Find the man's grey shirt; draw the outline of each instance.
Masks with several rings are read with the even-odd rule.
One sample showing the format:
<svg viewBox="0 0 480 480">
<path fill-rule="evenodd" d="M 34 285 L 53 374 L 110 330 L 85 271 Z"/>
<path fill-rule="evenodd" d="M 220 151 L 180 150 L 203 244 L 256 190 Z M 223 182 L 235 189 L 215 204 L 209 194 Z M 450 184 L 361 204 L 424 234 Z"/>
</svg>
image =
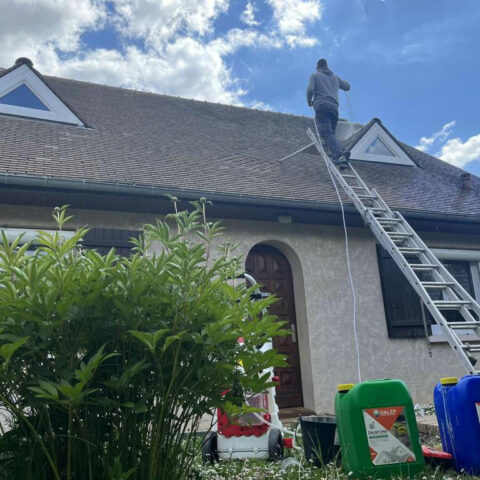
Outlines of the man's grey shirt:
<svg viewBox="0 0 480 480">
<path fill-rule="evenodd" d="M 345 91 L 351 90 L 350 84 L 346 81 L 341 79 L 328 68 L 324 68 L 318 70 L 310 76 L 310 78 L 306 93 L 307 97 L 307 103 L 313 103 L 314 108 L 316 109 L 320 108 L 329 111 L 338 116 L 338 90 L 341 89 Z"/>
</svg>

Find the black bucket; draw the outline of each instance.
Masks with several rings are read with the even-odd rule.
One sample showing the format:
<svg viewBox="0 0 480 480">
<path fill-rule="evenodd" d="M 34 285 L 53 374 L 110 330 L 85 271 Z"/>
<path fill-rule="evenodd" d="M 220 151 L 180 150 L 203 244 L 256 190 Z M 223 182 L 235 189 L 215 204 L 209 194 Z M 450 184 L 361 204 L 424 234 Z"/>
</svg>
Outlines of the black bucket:
<svg viewBox="0 0 480 480">
<path fill-rule="evenodd" d="M 335 417 L 323 416 L 301 416 L 300 422 L 302 433 L 302 437 L 306 459 L 308 461 L 312 460 L 314 465 L 318 467 L 322 467 L 332 461 L 337 455 L 339 450 L 339 446 L 335 444 L 336 422 Z"/>
</svg>

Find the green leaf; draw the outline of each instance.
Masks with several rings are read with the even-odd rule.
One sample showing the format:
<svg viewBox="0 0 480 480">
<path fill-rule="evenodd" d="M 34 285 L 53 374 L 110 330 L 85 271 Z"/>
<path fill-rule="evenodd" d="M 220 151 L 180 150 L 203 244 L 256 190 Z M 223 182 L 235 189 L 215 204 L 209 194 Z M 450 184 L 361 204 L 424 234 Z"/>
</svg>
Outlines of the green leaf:
<svg viewBox="0 0 480 480">
<path fill-rule="evenodd" d="M 156 346 L 160 339 L 168 333 L 171 330 L 166 328 L 165 329 L 161 329 L 154 332 L 143 332 L 135 330 L 129 330 L 129 333 L 143 343 L 151 352 L 153 354 L 156 348 Z"/>
<path fill-rule="evenodd" d="M 23 337 L 13 342 L 6 344 L 0 346 L 0 355 L 4 360 L 7 366 L 9 362 L 14 353 L 31 338 L 28 335 L 27 337 Z"/>
</svg>

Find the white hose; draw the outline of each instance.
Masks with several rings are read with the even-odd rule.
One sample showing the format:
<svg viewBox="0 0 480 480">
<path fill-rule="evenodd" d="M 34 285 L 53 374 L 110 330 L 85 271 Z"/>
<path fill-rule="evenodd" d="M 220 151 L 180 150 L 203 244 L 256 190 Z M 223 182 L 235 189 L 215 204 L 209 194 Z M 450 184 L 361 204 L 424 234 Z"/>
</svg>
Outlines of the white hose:
<svg viewBox="0 0 480 480">
<path fill-rule="evenodd" d="M 350 286 L 351 288 L 353 300 L 353 327 L 355 342 L 357 357 L 357 367 L 358 381 L 361 382 L 360 352 L 357 331 L 357 301 L 353 278 L 351 270 L 349 249 L 348 234 L 343 203 L 335 180 L 331 172 L 326 159 L 324 157 L 325 164 L 330 177 L 335 189 L 341 209 L 341 210 L 345 241 L 345 249 L 347 268 Z M 319 140 L 321 139 L 315 118 L 315 112 L 313 106 L 314 116 L 314 121 L 316 133 Z"/>
<path fill-rule="evenodd" d="M 262 416 L 255 412 L 253 412 L 253 415 L 259 420 L 263 423 L 269 426 L 280 430 L 285 433 L 287 433 L 292 436 L 293 440 L 292 441 L 292 445 L 294 449 L 299 450 L 303 450 L 302 448 L 296 445 L 295 444 L 295 437 L 297 434 L 295 431 L 288 429 L 285 427 L 273 424 L 262 417 Z"/>
</svg>

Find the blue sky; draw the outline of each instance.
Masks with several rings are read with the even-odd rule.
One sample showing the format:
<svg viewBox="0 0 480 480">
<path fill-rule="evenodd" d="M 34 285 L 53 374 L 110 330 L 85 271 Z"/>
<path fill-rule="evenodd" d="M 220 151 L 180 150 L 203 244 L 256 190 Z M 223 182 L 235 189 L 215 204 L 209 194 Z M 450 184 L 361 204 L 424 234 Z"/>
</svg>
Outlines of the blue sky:
<svg viewBox="0 0 480 480">
<path fill-rule="evenodd" d="M 305 115 L 310 114 L 305 102 L 305 86 L 319 56 L 326 57 L 332 69 L 352 84 L 349 101 L 341 95 L 341 116 L 353 121 L 366 122 L 378 116 L 397 138 L 420 148 L 480 176 L 480 84 L 479 80 L 480 10 L 478 0 L 168 0 L 68 0 L 27 2 L 23 0 L 0 0 L 3 15 L 0 19 L 0 66 L 10 66 L 18 56 L 30 56 L 38 69 L 44 73 L 195 98 Z"/>
</svg>

